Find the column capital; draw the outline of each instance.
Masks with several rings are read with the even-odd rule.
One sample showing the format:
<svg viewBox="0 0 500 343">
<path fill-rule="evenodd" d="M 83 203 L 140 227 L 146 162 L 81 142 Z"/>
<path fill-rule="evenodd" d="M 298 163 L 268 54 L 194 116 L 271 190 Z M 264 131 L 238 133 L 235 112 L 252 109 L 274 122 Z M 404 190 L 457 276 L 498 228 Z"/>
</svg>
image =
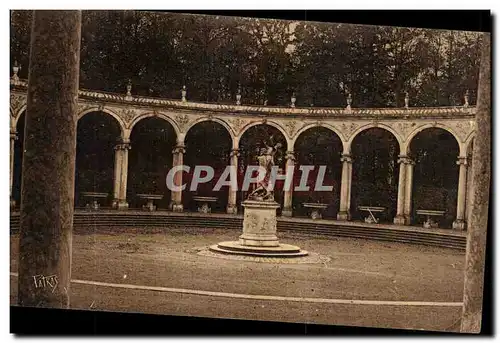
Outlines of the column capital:
<svg viewBox="0 0 500 343">
<path fill-rule="evenodd" d="M 123 141 L 121 142 L 116 144 L 114 148 L 115 152 L 117 150 L 127 150 L 131 149 L 131 147 L 130 142 L 127 142 Z"/>
<path fill-rule="evenodd" d="M 174 154 L 185 153 L 185 146 L 180 144 L 178 144 L 173 148 L 172 153 Z"/>
<path fill-rule="evenodd" d="M 295 156 L 295 152 L 293 151 L 286 151 L 285 156 L 286 159 L 289 160 L 295 161 L 296 157 Z"/>
<path fill-rule="evenodd" d="M 405 164 L 414 166 L 416 164 L 415 160 L 409 157 L 407 157 L 406 162 L 404 162 Z"/>
<path fill-rule="evenodd" d="M 470 165 L 472 162 L 472 157 L 473 159 L 472 154 L 473 153 L 469 153 L 468 155 L 467 153 L 467 160 Z"/>
<path fill-rule="evenodd" d="M 469 157 L 459 156 L 456 162 L 457 165 L 466 165 L 470 162 L 468 158 Z"/>
<path fill-rule="evenodd" d="M 238 157 L 240 156 L 239 149 L 232 149 L 230 152 L 230 158 L 234 157 L 234 156 Z"/>
<path fill-rule="evenodd" d="M 17 134 L 17 131 L 12 131 L 11 129 L 10 134 L 10 139 L 13 140 L 17 140 L 19 138 Z"/>
<path fill-rule="evenodd" d="M 397 162 L 401 164 L 415 164 L 415 163 L 409 156 L 405 155 L 398 155 L 398 159 Z"/>
<path fill-rule="evenodd" d="M 130 138 L 128 138 L 118 137 L 116 140 L 117 143 L 128 143 L 132 142 L 130 140 Z"/>
<path fill-rule="evenodd" d="M 348 154 L 342 154 L 340 160 L 342 162 L 351 163 L 353 162 L 352 155 Z"/>
</svg>

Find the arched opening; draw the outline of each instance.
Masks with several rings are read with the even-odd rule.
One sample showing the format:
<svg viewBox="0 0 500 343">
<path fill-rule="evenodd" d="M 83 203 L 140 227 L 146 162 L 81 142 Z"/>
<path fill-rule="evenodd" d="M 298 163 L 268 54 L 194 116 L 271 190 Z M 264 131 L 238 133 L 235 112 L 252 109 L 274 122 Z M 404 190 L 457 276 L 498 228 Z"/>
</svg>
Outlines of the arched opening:
<svg viewBox="0 0 500 343">
<path fill-rule="evenodd" d="M 108 197 L 101 202 L 101 206 L 110 206 L 113 194 L 114 174 L 114 148 L 121 132 L 119 123 L 111 116 L 102 112 L 90 112 L 79 119 L 77 127 L 76 165 L 75 176 L 75 207 L 83 207 L 91 201 L 83 195 L 84 192 L 90 192 L 107 193 Z"/>
<path fill-rule="evenodd" d="M 202 204 L 195 197 L 213 197 L 217 200 L 210 204 L 211 212 L 225 212 L 228 200 L 229 186 L 224 186 L 218 191 L 213 190 L 219 178 L 229 164 L 229 156 L 232 145 L 232 139 L 226 128 L 222 124 L 212 121 L 203 121 L 193 126 L 186 135 L 185 142 L 186 152 L 184 156 L 184 164 L 190 167 L 190 171 L 186 188 L 183 192 L 183 207 L 196 212 Z M 205 183 L 198 184 L 195 190 L 191 191 L 190 189 L 193 172 L 196 166 L 211 166 L 214 170 L 214 176 L 212 180 Z"/>
<path fill-rule="evenodd" d="M 293 207 L 293 214 L 297 216 L 308 216 L 310 211 L 302 205 L 305 203 L 321 203 L 329 205 L 322 213 L 323 218 L 336 218 L 339 207 L 340 197 L 341 165 L 340 158 L 343 148 L 341 140 L 335 132 L 323 127 L 315 127 L 302 132 L 295 142 L 294 148 L 296 160 L 295 164 L 294 183 L 294 188 L 299 185 L 301 176 L 300 165 L 309 165 L 315 167 L 309 174 L 308 183 L 309 187 L 309 191 L 294 191 L 292 199 Z M 325 186 L 333 186 L 333 191 L 319 191 L 315 190 L 315 186 L 320 166 L 326 166 L 326 170 L 322 184 Z"/>
<path fill-rule="evenodd" d="M 252 165 L 258 166 L 257 157 L 261 149 L 265 148 L 266 144 L 273 145 L 280 143 L 281 147 L 277 152 L 274 158 L 275 165 L 282 169 L 280 173 L 284 171 L 285 165 L 285 154 L 287 147 L 286 137 L 276 128 L 267 124 L 260 124 L 251 127 L 246 130 L 241 137 L 239 145 L 240 157 L 239 156 L 238 179 L 240 186 L 237 195 L 237 203 L 239 207 L 238 211 L 241 212 L 243 211 L 241 204 L 247 197 L 249 193 L 253 190 L 252 185 L 248 191 L 244 191 L 241 186 L 242 182 L 247 166 Z M 276 182 L 274 193 L 275 200 L 280 206 L 276 212 L 279 216 L 283 207 L 283 182 Z"/>
<path fill-rule="evenodd" d="M 356 136 L 352 142 L 351 149 L 353 164 L 351 194 L 351 215 L 354 220 L 363 220 L 371 214 L 367 211 L 363 211 L 358 208 L 361 206 L 380 207 L 385 208 L 377 213 L 371 213 L 381 222 L 392 223 L 397 211 L 397 199 L 399 167 L 397 161 L 399 153 L 399 143 L 392 133 L 382 128 L 370 128 L 363 131 Z"/>
<path fill-rule="evenodd" d="M 176 142 L 176 135 L 174 129 L 170 123 L 160 118 L 154 117 L 148 117 L 141 120 L 135 124 L 131 132 L 130 141 L 131 148 L 129 152 L 128 168 L 127 200 L 129 203 L 129 207 L 141 208 L 148 201 L 139 197 L 136 194 L 163 195 L 162 199 L 154 203 L 158 208 L 167 209 L 169 205 L 171 197 L 171 192 L 168 188 L 166 182 L 166 177 L 168 172 L 172 167 L 173 156 L 172 151 Z"/>
<path fill-rule="evenodd" d="M 412 140 L 410 144 L 410 155 L 415 161 L 413 184 L 412 215 L 413 221 L 418 224 L 422 224 L 427 219 L 422 215 L 417 215 L 417 210 L 437 210 L 446 212 L 443 217 L 431 218 L 438 223 L 440 227 L 451 227 L 456 215 L 458 176 L 459 168 L 456 163 L 459 152 L 459 146 L 454 136 L 446 130 L 439 128 L 427 128 L 417 134 Z"/>
<path fill-rule="evenodd" d="M 22 173 L 22 163 L 24 148 L 24 139 L 25 117 L 25 112 L 24 110 L 18 119 L 16 126 L 17 138 L 14 143 L 14 156 L 12 188 L 12 197 L 15 202 L 15 208 L 20 208 L 21 195 Z"/>
</svg>

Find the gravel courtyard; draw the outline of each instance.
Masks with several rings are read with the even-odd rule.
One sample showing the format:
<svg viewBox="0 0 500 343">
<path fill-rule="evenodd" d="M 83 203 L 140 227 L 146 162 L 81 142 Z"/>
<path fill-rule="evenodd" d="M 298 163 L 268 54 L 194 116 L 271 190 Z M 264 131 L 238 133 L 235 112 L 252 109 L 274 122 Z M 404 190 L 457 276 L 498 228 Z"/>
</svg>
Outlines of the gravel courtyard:
<svg viewBox="0 0 500 343">
<path fill-rule="evenodd" d="M 73 257 L 71 295 L 72 308 L 227 318 L 251 319 L 307 323 L 456 331 L 462 308 L 456 304 L 462 302 L 464 253 L 457 250 L 399 243 L 340 238 L 321 238 L 295 234 L 280 234 L 280 242 L 297 245 L 324 258 L 323 262 L 311 264 L 285 263 L 268 263 L 226 259 L 198 255 L 199 250 L 218 242 L 237 239 L 240 230 L 172 228 L 167 230 L 139 230 L 121 229 L 99 230 L 92 233 L 75 232 L 73 243 Z M 16 305 L 17 289 L 18 235 L 11 234 L 11 297 L 11 304 Z M 429 302 L 417 305 L 413 302 Z"/>
</svg>

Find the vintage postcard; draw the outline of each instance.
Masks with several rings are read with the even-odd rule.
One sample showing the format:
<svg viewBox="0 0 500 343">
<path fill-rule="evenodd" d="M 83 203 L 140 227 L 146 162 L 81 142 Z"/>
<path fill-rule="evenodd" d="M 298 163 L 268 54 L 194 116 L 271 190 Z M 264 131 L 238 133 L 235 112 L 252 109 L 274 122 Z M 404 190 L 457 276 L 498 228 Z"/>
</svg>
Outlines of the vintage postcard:
<svg viewBox="0 0 500 343">
<path fill-rule="evenodd" d="M 466 31 L 147 11 L 42 11 L 12 10 L 10 48 L 10 258 L 11 306 L 40 307 L 361 327 L 453 332 L 480 332 L 490 178 L 490 33 Z"/>
</svg>

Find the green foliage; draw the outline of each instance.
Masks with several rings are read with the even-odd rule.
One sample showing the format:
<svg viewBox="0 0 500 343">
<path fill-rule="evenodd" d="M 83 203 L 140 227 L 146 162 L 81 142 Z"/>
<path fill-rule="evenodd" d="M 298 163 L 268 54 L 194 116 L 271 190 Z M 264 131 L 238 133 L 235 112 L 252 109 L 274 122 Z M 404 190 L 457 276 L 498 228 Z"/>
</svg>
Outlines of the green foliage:
<svg viewBox="0 0 500 343">
<path fill-rule="evenodd" d="M 133 94 L 171 98 L 180 98 L 180 90 L 184 84 L 188 90 L 188 99 L 205 102 L 234 103 L 238 85 L 242 87 L 242 103 L 248 104 L 289 105 L 292 92 L 297 94 L 296 106 L 346 106 L 346 93 L 353 93 L 353 107 L 373 107 L 404 106 L 405 92 L 409 93 L 411 106 L 462 105 L 464 92 L 469 88 L 471 105 L 475 102 L 479 62 L 479 34 L 467 32 L 431 30 L 408 28 L 335 24 L 180 14 L 142 11 L 84 11 L 82 22 L 82 44 L 80 86 L 83 88 L 125 93 L 128 79 L 133 81 Z M 11 67 L 16 59 L 21 63 L 20 77 L 27 78 L 28 66 L 30 24 L 32 15 L 30 11 L 11 11 Z"/>
</svg>

